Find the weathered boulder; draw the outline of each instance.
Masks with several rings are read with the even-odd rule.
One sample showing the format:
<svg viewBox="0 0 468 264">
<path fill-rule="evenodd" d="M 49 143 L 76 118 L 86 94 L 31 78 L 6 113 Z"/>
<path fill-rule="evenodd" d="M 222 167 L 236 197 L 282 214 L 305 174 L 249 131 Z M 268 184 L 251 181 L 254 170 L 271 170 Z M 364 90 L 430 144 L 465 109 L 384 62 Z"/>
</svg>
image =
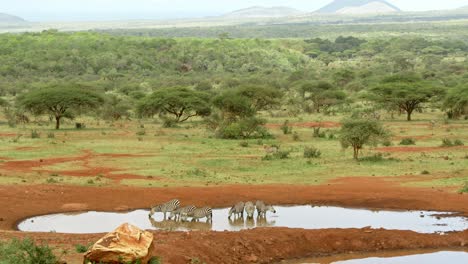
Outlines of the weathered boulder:
<svg viewBox="0 0 468 264">
<path fill-rule="evenodd" d="M 92 262 L 109 264 L 126 263 L 133 263 L 139 260 L 139 263 L 146 264 L 151 257 L 150 253 L 152 248 L 153 238 L 153 234 L 142 230 L 135 226 L 134 226 L 127 223 L 120 226 L 112 232 L 109 233 L 99 240 L 85 253 L 84 260 L 85 264 Z"/>
</svg>

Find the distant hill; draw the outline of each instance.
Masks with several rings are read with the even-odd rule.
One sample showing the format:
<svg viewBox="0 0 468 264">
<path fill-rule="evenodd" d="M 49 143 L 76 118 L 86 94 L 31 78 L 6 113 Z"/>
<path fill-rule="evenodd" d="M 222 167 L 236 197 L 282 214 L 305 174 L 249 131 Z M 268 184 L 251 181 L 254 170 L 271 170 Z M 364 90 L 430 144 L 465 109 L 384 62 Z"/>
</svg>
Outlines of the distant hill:
<svg viewBox="0 0 468 264">
<path fill-rule="evenodd" d="M 401 10 L 397 7 L 383 0 L 336 0 L 331 3 L 320 9 L 316 12 L 323 13 L 350 14 L 364 14 L 387 13 L 400 12 Z"/>
<path fill-rule="evenodd" d="M 7 24 L 15 24 L 24 23 L 27 22 L 23 19 L 19 17 L 3 13 L 0 13 L 0 23 Z"/>
<path fill-rule="evenodd" d="M 298 15 L 304 13 L 300 11 L 292 8 L 286 7 L 267 7 L 255 6 L 249 8 L 237 10 L 227 14 L 223 15 L 223 17 L 234 18 L 256 18 L 277 17 L 284 17 Z"/>
</svg>

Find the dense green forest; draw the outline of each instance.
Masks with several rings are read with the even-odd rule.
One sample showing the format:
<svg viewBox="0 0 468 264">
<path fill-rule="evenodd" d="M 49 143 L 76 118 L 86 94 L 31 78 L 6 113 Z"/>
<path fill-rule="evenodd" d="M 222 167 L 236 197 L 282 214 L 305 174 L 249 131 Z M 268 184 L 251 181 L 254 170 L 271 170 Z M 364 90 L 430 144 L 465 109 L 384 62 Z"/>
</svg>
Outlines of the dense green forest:
<svg viewBox="0 0 468 264">
<path fill-rule="evenodd" d="M 0 92 L 4 102 L 14 105 L 18 98 L 37 89 L 64 86 L 69 86 L 99 93 L 107 98 L 106 108 L 102 112 L 109 118 L 177 113 L 176 121 L 186 120 L 193 116 L 202 116 L 230 123 L 252 117 L 259 111 L 269 110 L 275 107 L 294 113 L 305 111 L 350 111 L 352 103 L 371 101 L 374 108 L 381 107 L 387 110 L 407 112 L 409 120 L 412 112 L 419 110 L 426 104 L 445 110 L 453 117 L 463 115 L 466 108 L 466 100 L 447 103 L 450 95 L 461 94 L 465 97 L 466 84 L 468 80 L 467 42 L 455 39 L 437 40 L 419 37 L 401 37 L 373 38 L 339 37 L 333 40 L 317 38 L 303 39 L 232 39 L 225 35 L 210 39 L 136 37 L 94 33 L 61 33 L 52 30 L 40 33 L 10 34 L 0 35 Z M 176 100 L 183 110 L 194 111 L 186 114 L 155 101 L 161 98 L 179 98 L 170 93 L 160 91 L 164 88 L 180 92 L 187 101 Z M 212 111 L 206 107 L 194 107 L 193 99 L 204 104 L 212 104 L 204 98 L 217 98 L 218 104 L 217 111 Z M 400 93 L 392 94 L 386 87 L 400 87 Z M 245 126 L 262 123 L 258 120 L 249 119 Z M 271 98 L 268 103 L 259 104 L 259 98 Z M 24 106 L 24 111 L 43 113 L 42 109 L 35 111 Z M 414 101 L 395 101 L 405 96 Z M 147 107 L 137 110 L 145 99 Z M 233 108 L 222 110 L 231 103 Z M 245 105 L 241 101 L 248 101 L 251 105 Z M 415 98 L 415 94 L 424 96 Z"/>
<path fill-rule="evenodd" d="M 456 20 L 444 19 L 432 21 L 415 22 L 414 17 L 407 21 L 391 20 L 378 23 L 374 19 L 355 22 L 348 22 L 345 17 L 340 17 L 341 20 L 333 21 L 299 22 L 279 23 L 246 23 L 239 25 L 233 25 L 202 27 L 189 27 L 153 28 L 123 29 L 119 28 L 103 30 L 98 30 L 98 32 L 114 34 L 114 35 L 135 36 L 165 37 L 169 38 L 180 37 L 216 38 L 224 34 L 234 38 L 315 38 L 317 37 L 330 39 L 334 39 L 342 35 L 364 38 L 386 38 L 389 36 L 408 36 L 423 37 L 433 39 L 448 39 L 446 38 L 468 41 L 468 37 L 466 33 L 467 19 Z"/>
</svg>

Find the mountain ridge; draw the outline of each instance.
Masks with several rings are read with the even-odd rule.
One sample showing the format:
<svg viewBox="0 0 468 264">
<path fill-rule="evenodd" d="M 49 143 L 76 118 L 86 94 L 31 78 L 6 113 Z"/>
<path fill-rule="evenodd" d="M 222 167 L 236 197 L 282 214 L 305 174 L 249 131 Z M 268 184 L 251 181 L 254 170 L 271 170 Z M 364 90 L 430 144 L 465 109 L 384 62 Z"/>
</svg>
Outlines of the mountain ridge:
<svg viewBox="0 0 468 264">
<path fill-rule="evenodd" d="M 345 13 L 344 10 L 349 9 L 353 9 L 355 13 L 358 13 L 358 9 L 364 7 L 373 5 L 375 6 L 379 5 L 387 7 L 387 12 L 394 9 L 394 12 L 400 12 L 401 9 L 390 3 L 384 0 L 336 0 L 331 3 L 317 10 L 318 13 Z M 373 10 L 369 10 L 370 13 Z"/>
<path fill-rule="evenodd" d="M 0 23 L 8 24 L 19 23 L 24 23 L 27 21 L 22 18 L 17 16 L 16 16 L 4 13 L 0 13 Z"/>
<path fill-rule="evenodd" d="M 232 17 L 241 18 L 255 18 L 276 17 L 284 17 L 297 15 L 305 13 L 298 10 L 290 7 L 282 6 L 267 7 L 261 6 L 253 6 L 251 7 L 245 8 L 233 11 L 229 13 L 222 15 L 222 17 L 227 17 L 234 18 Z"/>
</svg>

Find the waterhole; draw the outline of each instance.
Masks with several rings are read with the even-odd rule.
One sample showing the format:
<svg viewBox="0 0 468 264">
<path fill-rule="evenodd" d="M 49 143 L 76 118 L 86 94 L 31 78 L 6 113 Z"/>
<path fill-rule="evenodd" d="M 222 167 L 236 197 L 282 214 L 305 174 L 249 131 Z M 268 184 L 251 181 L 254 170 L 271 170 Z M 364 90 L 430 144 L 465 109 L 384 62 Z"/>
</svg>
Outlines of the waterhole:
<svg viewBox="0 0 468 264">
<path fill-rule="evenodd" d="M 18 230 L 33 232 L 50 232 L 84 234 L 89 233 L 101 233 L 111 231 L 126 221 L 143 229 L 152 229 L 178 231 L 196 230 L 237 231 L 259 227 L 280 227 L 314 229 L 339 228 L 362 228 L 366 227 L 377 228 L 382 228 L 390 230 L 410 230 L 421 233 L 430 233 L 456 231 L 462 231 L 468 228 L 468 219 L 464 217 L 453 216 L 452 213 L 444 212 L 418 211 L 391 211 L 341 208 L 337 207 L 315 206 L 290 206 L 288 207 L 275 207 L 276 213 L 267 213 L 267 218 L 241 219 L 228 219 L 228 208 L 213 210 L 213 223 L 199 222 L 179 222 L 164 220 L 162 213 L 156 213 L 152 218 L 148 218 L 148 210 L 139 210 L 123 213 L 99 212 L 88 212 L 64 214 L 56 214 L 34 217 L 25 220 L 18 225 Z"/>
<path fill-rule="evenodd" d="M 306 259 L 282 262 L 282 264 L 309 264 L 313 263 L 328 264 L 413 264 L 417 263 L 430 264 L 438 264 L 442 263 L 453 264 L 464 264 L 468 263 L 468 252 L 456 251 L 442 251 L 438 252 L 423 253 L 407 252 L 399 252 L 394 254 L 394 256 L 378 256 L 379 257 L 368 255 L 359 257 L 359 255 L 351 256 L 333 256 L 324 258 Z M 392 253 L 388 254 L 392 255 Z"/>
</svg>

